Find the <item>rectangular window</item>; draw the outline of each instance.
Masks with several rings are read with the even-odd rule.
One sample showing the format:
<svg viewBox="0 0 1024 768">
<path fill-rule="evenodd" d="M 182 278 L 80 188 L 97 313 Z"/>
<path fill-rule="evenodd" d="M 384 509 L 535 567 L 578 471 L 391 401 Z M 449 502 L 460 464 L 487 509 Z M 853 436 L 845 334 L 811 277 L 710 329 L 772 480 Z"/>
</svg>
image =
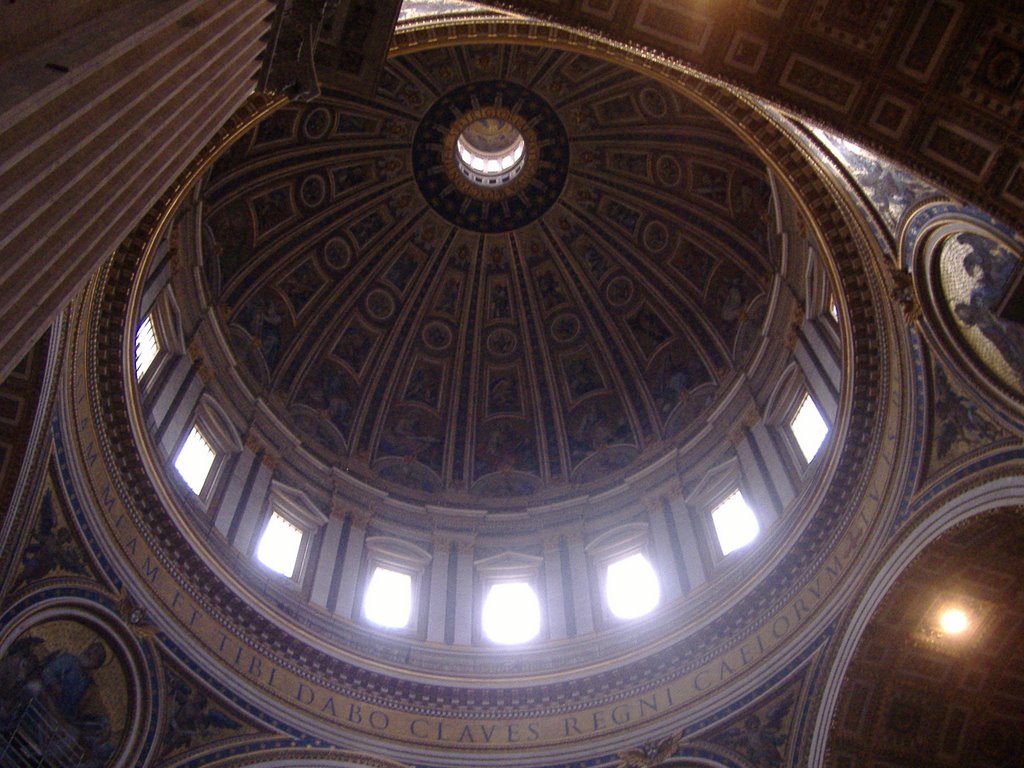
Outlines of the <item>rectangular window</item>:
<svg viewBox="0 0 1024 768">
<path fill-rule="evenodd" d="M 621 619 L 633 619 L 650 613 L 657 605 L 660 600 L 660 584 L 656 573 L 650 561 L 640 552 L 635 552 L 627 556 L 617 559 L 609 563 L 606 570 L 605 592 L 608 608 L 615 617 Z"/>
<path fill-rule="evenodd" d="M 256 554 L 261 563 L 280 574 L 293 578 L 304 534 L 301 529 L 275 511 L 271 515 L 260 539 Z"/>
<path fill-rule="evenodd" d="M 197 426 L 194 426 L 180 449 L 174 462 L 175 469 L 196 495 L 201 494 L 216 457 L 215 452 Z"/>
<path fill-rule="evenodd" d="M 713 510 L 712 517 L 716 532 L 723 555 L 727 555 L 753 541 L 759 533 L 759 526 L 756 516 L 745 500 L 741 492 L 737 489 L 733 492 Z"/>
<path fill-rule="evenodd" d="M 374 569 L 364 596 L 364 616 L 371 622 L 379 626 L 395 629 L 406 628 L 409 624 L 413 608 L 412 579 L 410 574 L 378 566 Z"/>
<path fill-rule="evenodd" d="M 790 423 L 790 429 L 808 463 L 815 457 L 828 434 L 828 426 L 815 404 L 809 395 L 805 394 L 801 403 Z"/>
<path fill-rule="evenodd" d="M 135 343 L 135 367 L 137 380 L 141 381 L 155 360 L 160 350 L 160 346 L 155 331 L 152 314 L 146 316 L 137 331 Z"/>
<path fill-rule="evenodd" d="M 532 585 L 524 581 L 503 581 L 492 584 L 487 591 L 483 604 L 481 620 L 484 635 L 493 642 L 505 645 L 525 643 L 533 639 L 539 634 L 541 626 L 541 616 L 539 599 Z"/>
</svg>

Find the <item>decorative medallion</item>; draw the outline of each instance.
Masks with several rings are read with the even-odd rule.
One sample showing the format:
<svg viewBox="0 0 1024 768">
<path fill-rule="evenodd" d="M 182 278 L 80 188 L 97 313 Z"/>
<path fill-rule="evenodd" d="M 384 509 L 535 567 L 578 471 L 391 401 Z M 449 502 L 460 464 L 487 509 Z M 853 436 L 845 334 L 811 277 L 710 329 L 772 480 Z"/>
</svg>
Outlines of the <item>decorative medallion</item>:
<svg viewBox="0 0 1024 768">
<path fill-rule="evenodd" d="M 580 334 L 581 326 L 578 316 L 571 313 L 563 313 L 555 318 L 551 324 L 551 334 L 553 339 L 560 343 L 570 343 L 576 341 Z"/>
<path fill-rule="evenodd" d="M 619 276 L 612 279 L 608 284 L 606 290 L 606 295 L 609 302 L 612 306 L 619 307 L 627 305 L 633 297 L 633 282 L 627 277 L 623 276 Z"/>
<path fill-rule="evenodd" d="M 655 88 L 645 88 L 640 92 L 639 99 L 641 107 L 647 114 L 653 117 L 663 117 L 667 111 L 667 105 L 665 97 L 661 91 Z"/>
<path fill-rule="evenodd" d="M 300 200 L 303 206 L 310 208 L 314 208 L 322 203 L 325 197 L 326 187 L 324 180 L 321 176 L 314 174 L 305 178 L 302 182 L 300 188 Z"/>
<path fill-rule="evenodd" d="M 311 140 L 317 140 L 322 139 L 326 135 L 332 124 L 332 116 L 330 111 L 323 107 L 317 107 L 308 113 L 303 122 L 303 133 L 305 137 Z"/>
<path fill-rule="evenodd" d="M 443 323 L 434 321 L 425 326 L 422 335 L 423 342 L 429 349 L 439 352 L 445 351 L 451 343 L 452 339 L 452 333 L 449 327 Z"/>
<path fill-rule="evenodd" d="M 332 237 L 324 244 L 324 261 L 329 268 L 334 270 L 341 271 L 346 270 L 351 261 L 351 249 L 345 239 L 340 237 Z"/>
<path fill-rule="evenodd" d="M 679 162 L 673 157 L 669 155 L 663 155 L 656 160 L 655 171 L 658 182 L 668 187 L 673 187 L 679 184 L 682 178 L 682 171 Z"/>
<path fill-rule="evenodd" d="M 372 319 L 382 322 L 388 320 L 395 311 L 395 303 L 393 297 L 386 291 L 382 289 L 375 289 L 368 293 L 366 299 L 366 310 Z"/>
<path fill-rule="evenodd" d="M 491 332 L 487 339 L 487 348 L 490 353 L 498 357 L 505 357 L 510 355 L 515 352 L 518 346 L 517 340 L 515 334 L 509 330 L 504 328 L 498 328 Z"/>
<path fill-rule="evenodd" d="M 659 221 L 652 221 L 646 225 L 643 231 L 643 243 L 646 249 L 653 253 L 659 253 L 664 250 L 669 241 L 669 232 L 665 224 Z"/>
<path fill-rule="evenodd" d="M 24 626 L 13 639 L 0 637 L 6 647 L 0 659 L 5 689 L 0 706 L 0 726 L 8 751 L 0 753 L 16 761 L 0 760 L 5 765 L 70 765 L 99 768 L 110 765 L 132 752 L 145 714 L 136 675 L 122 639 L 108 634 L 105 620 L 93 617 L 80 604 L 63 608 L 48 608 L 36 614 L 23 614 Z"/>
</svg>

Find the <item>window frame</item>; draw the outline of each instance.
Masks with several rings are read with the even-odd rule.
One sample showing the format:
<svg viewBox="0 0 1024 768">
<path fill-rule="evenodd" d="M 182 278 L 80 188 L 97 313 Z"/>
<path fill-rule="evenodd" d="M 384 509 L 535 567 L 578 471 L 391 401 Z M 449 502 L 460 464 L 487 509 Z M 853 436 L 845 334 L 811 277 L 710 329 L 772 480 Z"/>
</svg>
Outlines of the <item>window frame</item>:
<svg viewBox="0 0 1024 768">
<path fill-rule="evenodd" d="M 156 329 L 156 322 L 153 311 L 149 311 L 137 326 L 135 334 L 134 351 L 134 366 L 136 377 L 136 382 L 141 385 L 148 377 L 153 370 L 157 361 L 164 350 L 164 346 L 161 341 Z M 140 337 L 147 323 L 152 337 L 154 349 L 150 360 L 143 371 L 139 370 L 141 356 L 140 351 Z"/>
<path fill-rule="evenodd" d="M 409 636 L 419 636 L 425 624 L 424 615 L 427 606 L 423 594 L 426 584 L 426 570 L 432 560 L 431 553 L 405 540 L 388 536 L 369 536 L 364 541 L 365 554 L 363 574 L 358 592 L 358 619 L 378 631 Z M 370 580 L 378 567 L 410 576 L 411 603 L 409 619 L 404 627 L 387 627 L 374 622 L 366 616 L 366 598 Z"/>
<path fill-rule="evenodd" d="M 655 558 L 653 556 L 648 522 L 637 521 L 618 526 L 603 533 L 595 538 L 584 547 L 589 558 L 600 598 L 601 609 L 599 615 L 602 621 L 609 624 L 631 623 L 642 620 L 656 612 L 663 604 L 664 594 L 663 578 Z M 654 571 L 658 586 L 658 598 L 651 610 L 639 616 L 622 618 L 614 614 L 609 604 L 607 587 L 609 566 L 635 554 L 642 554 Z"/>
<path fill-rule="evenodd" d="M 269 514 L 264 517 L 261 532 L 257 539 L 254 554 L 255 560 L 272 572 L 290 579 L 294 579 L 302 559 L 304 546 L 307 536 L 307 532 L 305 528 L 297 523 L 283 510 L 275 504 L 271 504 Z M 263 546 L 264 540 L 269 533 L 269 529 L 275 518 L 280 520 L 286 525 L 295 530 L 299 536 L 299 541 L 291 567 L 291 573 L 285 573 L 276 569 L 260 557 L 260 550 Z"/>
<path fill-rule="evenodd" d="M 303 584 L 310 570 L 310 566 L 315 539 L 321 528 L 327 522 L 327 518 L 309 499 L 303 492 L 273 480 L 271 484 L 264 509 L 259 520 L 249 553 L 251 561 L 270 578 L 274 578 L 285 584 L 290 584 L 298 588 Z M 259 559 L 257 552 L 271 520 L 275 514 L 299 530 L 302 535 L 291 576 L 276 571 Z"/>
<path fill-rule="evenodd" d="M 715 546 L 715 551 L 719 561 L 730 559 L 732 555 L 746 551 L 764 534 L 764 526 L 756 509 L 748 500 L 739 483 L 728 488 L 715 499 L 707 508 L 706 516 Z M 757 533 L 747 542 L 725 553 L 715 519 L 715 513 L 735 494 L 739 494 L 745 505 L 752 515 L 758 527 Z"/>
<path fill-rule="evenodd" d="M 189 422 L 189 427 L 178 441 L 172 454 L 170 462 L 174 476 L 182 487 L 187 491 L 189 495 L 204 506 L 208 504 L 219 473 L 220 466 L 223 462 L 223 454 L 198 419 L 194 418 Z M 197 432 L 203 441 L 213 453 L 213 459 L 207 471 L 201 489 L 197 492 L 181 473 L 177 466 L 180 456 L 193 432 Z"/>
<path fill-rule="evenodd" d="M 494 556 L 475 561 L 474 565 L 476 586 L 476 594 L 474 602 L 477 620 L 473 622 L 473 633 L 475 641 L 499 648 L 524 648 L 533 643 L 546 639 L 548 631 L 545 596 L 541 586 L 541 576 L 543 565 L 543 557 L 514 552 L 505 552 Z M 538 632 L 531 638 L 522 642 L 506 643 L 492 639 L 486 632 L 483 623 L 484 607 L 492 586 L 503 583 L 525 583 L 532 589 L 538 604 Z"/>
<path fill-rule="evenodd" d="M 796 398 L 782 422 L 784 433 L 791 450 L 795 455 L 803 473 L 820 459 L 824 452 L 832 432 L 832 427 L 823 409 L 818 403 L 811 392 L 805 388 L 800 396 Z M 808 459 L 803 450 L 793 428 L 793 422 L 803 405 L 808 400 L 815 409 L 825 425 L 826 433 L 814 455 Z"/>
<path fill-rule="evenodd" d="M 780 441 L 786 447 L 782 454 L 791 475 L 797 480 L 803 479 L 811 466 L 816 464 L 825 451 L 834 427 L 826 411 L 815 396 L 799 365 L 793 363 L 786 370 L 769 398 L 765 408 L 765 424 L 773 430 L 776 436 L 776 445 Z M 826 437 L 815 456 L 808 462 L 791 427 L 791 423 L 803 401 L 804 397 L 809 398 L 824 421 L 827 429 Z"/>
<path fill-rule="evenodd" d="M 131 364 L 134 371 L 136 360 L 135 346 L 139 330 L 146 318 L 151 318 L 154 333 L 158 346 L 158 351 L 153 361 L 142 376 L 134 378 L 137 387 L 145 395 L 158 390 L 171 367 L 171 362 L 185 352 L 186 347 L 180 324 L 178 307 L 172 291 L 166 286 L 147 309 L 140 315 L 142 319 L 137 323 L 132 343 Z"/>
<path fill-rule="evenodd" d="M 241 441 L 237 433 L 216 402 L 207 392 L 199 398 L 187 427 L 177 441 L 170 457 L 170 469 L 174 477 L 193 500 L 205 509 L 210 507 L 225 467 L 232 455 L 242 450 Z M 214 460 L 207 474 L 201 492 L 195 493 L 178 471 L 175 465 L 185 442 L 194 428 L 199 431 L 215 454 Z"/>
</svg>

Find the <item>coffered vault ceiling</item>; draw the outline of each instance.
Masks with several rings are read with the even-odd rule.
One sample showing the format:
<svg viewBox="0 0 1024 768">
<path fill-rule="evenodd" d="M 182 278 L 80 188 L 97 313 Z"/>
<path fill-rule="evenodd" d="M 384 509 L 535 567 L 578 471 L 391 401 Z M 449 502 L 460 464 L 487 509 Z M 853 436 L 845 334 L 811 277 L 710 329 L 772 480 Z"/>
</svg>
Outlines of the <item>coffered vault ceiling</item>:
<svg viewBox="0 0 1024 768">
<path fill-rule="evenodd" d="M 945 534 L 910 564 L 873 615 L 862 636 L 844 683 L 830 737 L 829 768 L 871 764 L 957 766 L 963 768 L 1021 765 L 1024 755 L 1024 739 L 1019 716 L 1023 708 L 1021 682 L 1024 676 L 1024 649 L 1019 642 L 1024 626 L 1024 519 L 1019 508 L 985 515 Z M 951 605 L 964 609 L 970 618 L 963 635 L 943 635 L 938 626 L 938 615 Z"/>
<path fill-rule="evenodd" d="M 544 48 L 490 45 L 436 49 L 395 58 L 386 66 L 376 100 L 356 101 L 330 91 L 309 107 L 280 110 L 216 166 L 203 189 L 205 278 L 211 299 L 222 308 L 233 354 L 257 393 L 282 404 L 281 414 L 326 463 L 371 475 L 395 491 L 418 498 L 516 500 L 549 497 L 614 476 L 665 453 L 714 402 L 724 377 L 743 370 L 765 322 L 772 261 L 769 244 L 771 186 L 763 163 L 715 117 L 653 80 L 595 58 Z M 436 148 L 459 115 L 503 101 L 528 122 L 540 152 L 536 173 L 520 193 L 492 203 L 455 190 Z"/>
<path fill-rule="evenodd" d="M 577 29 L 584 28 L 619 42 L 672 56 L 710 77 L 734 84 L 793 112 L 828 125 L 929 176 L 990 211 L 1020 224 L 1024 219 L 1024 7 L 1015 0 L 976 2 L 953 0 L 854 2 L 847 0 L 716 0 L 712 2 L 679 2 L 672 0 L 500 0 L 479 5 L 530 14 Z"/>
</svg>

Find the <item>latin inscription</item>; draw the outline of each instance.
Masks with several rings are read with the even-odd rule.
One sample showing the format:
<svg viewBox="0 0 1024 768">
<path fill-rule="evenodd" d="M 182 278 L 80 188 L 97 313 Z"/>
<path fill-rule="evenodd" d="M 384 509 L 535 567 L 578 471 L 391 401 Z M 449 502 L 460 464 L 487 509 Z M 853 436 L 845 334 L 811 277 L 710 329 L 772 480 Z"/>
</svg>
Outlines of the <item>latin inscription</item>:
<svg viewBox="0 0 1024 768">
<path fill-rule="evenodd" d="M 337 690 L 295 670 L 288 663 L 254 647 L 233 629 L 230 618 L 212 614 L 190 591 L 187 581 L 166 569 L 158 551 L 153 550 L 120 499 L 100 453 L 82 375 L 74 380 L 77 431 L 78 455 L 104 522 L 127 560 L 164 609 L 162 624 L 173 621 L 204 649 L 262 693 L 332 723 L 366 733 L 421 745 L 435 744 L 470 749 L 492 746 L 542 746 L 586 739 L 664 716 L 728 683 L 798 632 L 839 582 L 858 551 L 885 488 L 885 472 L 878 473 L 867 492 L 865 502 L 830 557 L 799 594 L 766 619 L 758 631 L 738 645 L 723 649 L 718 657 L 660 687 L 608 705 L 537 717 L 512 717 L 490 720 L 464 720 L 424 704 L 420 713 L 378 706 L 360 698 L 358 691 Z M 890 467 L 892 457 L 886 454 L 877 466 Z"/>
</svg>

